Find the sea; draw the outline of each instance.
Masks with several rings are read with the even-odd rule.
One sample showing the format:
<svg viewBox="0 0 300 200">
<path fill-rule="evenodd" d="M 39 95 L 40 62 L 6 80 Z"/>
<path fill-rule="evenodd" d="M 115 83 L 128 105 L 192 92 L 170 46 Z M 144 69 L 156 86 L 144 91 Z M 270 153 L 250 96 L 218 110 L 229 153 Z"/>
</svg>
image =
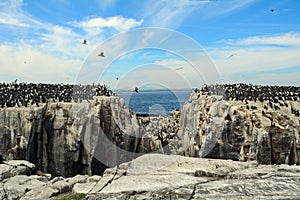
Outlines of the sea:
<svg viewBox="0 0 300 200">
<path fill-rule="evenodd" d="M 192 90 L 177 90 L 179 91 L 169 90 L 160 91 L 158 90 L 151 90 L 149 91 L 139 91 L 139 93 L 134 92 L 130 91 L 124 91 L 116 92 L 118 96 L 124 99 L 127 107 L 132 109 L 135 113 L 139 114 L 162 115 L 168 115 L 172 111 L 181 109 L 183 105 L 188 99 Z"/>
</svg>

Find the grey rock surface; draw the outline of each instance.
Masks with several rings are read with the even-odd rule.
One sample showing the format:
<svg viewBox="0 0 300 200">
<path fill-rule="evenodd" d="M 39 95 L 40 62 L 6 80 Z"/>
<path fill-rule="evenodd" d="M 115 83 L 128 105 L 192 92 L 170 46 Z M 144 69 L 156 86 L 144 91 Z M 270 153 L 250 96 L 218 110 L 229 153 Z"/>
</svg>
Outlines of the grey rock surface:
<svg viewBox="0 0 300 200">
<path fill-rule="evenodd" d="M 101 199 L 298 199 L 300 192 L 299 188 L 300 184 L 300 166 L 278 165 L 259 165 L 255 162 L 240 162 L 229 160 L 193 158 L 178 156 L 170 156 L 158 154 L 147 154 L 132 161 L 121 165 L 119 169 L 127 171 L 122 176 L 115 178 L 99 191 L 96 194 L 91 192 L 85 197 L 90 200 Z"/>
<path fill-rule="evenodd" d="M 186 156 L 228 159 L 244 161 L 256 160 L 262 164 L 299 164 L 300 156 L 299 123 L 300 119 L 298 114 L 294 112 L 300 110 L 300 101 L 284 101 L 272 102 L 268 100 L 262 101 L 237 101 L 231 100 L 225 101 L 222 96 L 215 96 L 200 92 L 192 92 L 189 100 L 185 103 L 181 112 L 181 119 L 180 128 L 178 132 L 179 139 L 181 140 L 181 152 Z"/>
<path fill-rule="evenodd" d="M 0 165 L 0 181 L 4 179 L 18 175 L 31 175 L 35 165 L 27 161 L 23 160 L 8 160 L 10 161 L 5 161 L 1 164 Z"/>
<path fill-rule="evenodd" d="M 300 111 L 300 102 L 296 101 L 275 102 L 259 101 L 225 101 L 219 96 L 214 96 L 199 92 L 192 92 L 190 98 L 184 105 L 182 111 L 174 111 L 168 116 L 160 116 L 136 117 L 135 113 L 124 107 L 124 100 L 116 96 L 106 97 L 97 97 L 93 100 L 80 103 L 59 103 L 49 102 L 38 107 L 34 106 L 15 108 L 0 108 L 0 154 L 7 159 L 25 159 L 35 164 L 36 168 L 54 176 L 72 177 L 78 174 L 101 175 L 107 167 L 112 167 L 131 160 L 145 153 L 155 153 L 174 154 L 197 157 L 228 159 L 243 161 L 257 160 L 260 164 L 300 164 L 299 116 L 296 111 Z M 25 170 L 24 166 L 18 166 L 17 171 Z M 0 173 L 4 177 L 9 175 Z M 13 172 L 18 174 L 23 172 Z"/>
<path fill-rule="evenodd" d="M 5 179 L 0 182 L 0 195 L 1 199 L 42 200 L 48 199 L 68 192 L 86 194 L 86 199 L 94 200 L 99 199 L 298 199 L 300 192 L 300 166 L 283 164 L 279 165 L 258 165 L 256 161 L 246 162 L 242 162 L 229 160 L 200 158 L 187 157 L 176 155 L 152 154 L 146 154 L 128 162 L 124 163 L 115 168 L 107 168 L 102 176 L 93 176 L 79 175 L 67 178 L 59 177 L 49 180 L 45 176 L 31 175 L 18 175 Z"/>
<path fill-rule="evenodd" d="M 294 112 L 300 110 L 300 101 L 289 101 L 273 103 L 262 101 L 257 102 L 225 101 L 219 96 L 213 96 L 202 93 L 192 93 L 190 99 L 185 104 L 182 111 L 174 111 L 168 116 L 153 116 L 137 119 L 135 114 L 124 107 L 124 101 L 117 97 L 98 97 L 89 102 L 75 103 L 57 103 L 49 102 L 38 107 L 34 106 L 0 109 L 0 153 L 7 160 L 0 164 L 0 199 L 48 199 L 54 196 L 68 192 L 87 194 L 87 199 L 230 199 L 297 199 L 300 195 L 298 189 L 300 185 L 299 174 L 300 170 L 299 115 Z M 9 159 L 27 159 L 27 161 Z"/>
<path fill-rule="evenodd" d="M 104 97 L 106 96 L 100 96 L 91 101 L 84 101 L 81 103 L 47 102 L 38 106 L 32 105 L 25 107 L 15 108 L 17 107 L 0 108 L 0 153 L 6 160 L 17 159 L 27 160 L 35 165 L 37 169 L 41 170 L 45 173 L 49 173 L 53 176 L 57 176 L 70 177 L 78 174 L 101 175 L 106 168 L 132 159 L 134 155 L 125 152 L 137 152 L 140 129 L 134 113 L 125 108 L 123 100 L 116 96 Z"/>
</svg>

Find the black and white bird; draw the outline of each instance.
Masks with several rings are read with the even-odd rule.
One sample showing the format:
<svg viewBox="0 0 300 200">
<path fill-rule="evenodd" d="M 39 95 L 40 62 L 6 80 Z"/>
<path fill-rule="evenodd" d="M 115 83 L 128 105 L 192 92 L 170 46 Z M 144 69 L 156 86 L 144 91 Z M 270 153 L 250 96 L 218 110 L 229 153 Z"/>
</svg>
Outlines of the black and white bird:
<svg viewBox="0 0 300 200">
<path fill-rule="evenodd" d="M 82 44 L 87 44 L 87 41 L 85 40 L 83 40 Z"/>
<path fill-rule="evenodd" d="M 98 54 L 98 56 L 102 57 L 106 57 L 104 55 L 104 52 L 100 52 L 102 53 Z"/>
<path fill-rule="evenodd" d="M 139 92 L 138 89 L 139 91 L 138 87 L 135 87 L 134 91 L 137 93 L 139 93 Z"/>
</svg>

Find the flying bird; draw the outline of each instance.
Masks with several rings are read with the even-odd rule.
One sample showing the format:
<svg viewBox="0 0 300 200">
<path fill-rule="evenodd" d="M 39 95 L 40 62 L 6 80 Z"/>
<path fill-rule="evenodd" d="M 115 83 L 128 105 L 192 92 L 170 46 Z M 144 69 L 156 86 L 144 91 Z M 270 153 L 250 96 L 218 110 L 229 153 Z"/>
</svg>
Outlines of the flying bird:
<svg viewBox="0 0 300 200">
<path fill-rule="evenodd" d="M 83 40 L 82 44 L 87 44 L 87 41 L 85 40 Z"/>
<path fill-rule="evenodd" d="M 138 88 L 139 87 L 135 87 L 135 90 L 133 90 L 137 93 L 139 93 Z"/>
<path fill-rule="evenodd" d="M 98 54 L 98 56 L 102 57 L 106 57 L 104 55 L 104 52 L 100 52 L 102 53 Z"/>
<path fill-rule="evenodd" d="M 236 54 L 230 54 L 232 55 L 228 56 L 228 59 L 234 56 Z"/>
<path fill-rule="evenodd" d="M 272 9 L 269 11 L 273 12 L 276 10 Z"/>
<path fill-rule="evenodd" d="M 24 61 L 24 65 L 25 64 L 28 62 Z"/>
<path fill-rule="evenodd" d="M 182 67 L 178 67 L 180 68 L 176 68 L 176 70 L 179 70 L 184 68 Z"/>
<path fill-rule="evenodd" d="M 116 77 L 116 80 L 120 79 L 118 78 L 120 77 Z"/>
</svg>

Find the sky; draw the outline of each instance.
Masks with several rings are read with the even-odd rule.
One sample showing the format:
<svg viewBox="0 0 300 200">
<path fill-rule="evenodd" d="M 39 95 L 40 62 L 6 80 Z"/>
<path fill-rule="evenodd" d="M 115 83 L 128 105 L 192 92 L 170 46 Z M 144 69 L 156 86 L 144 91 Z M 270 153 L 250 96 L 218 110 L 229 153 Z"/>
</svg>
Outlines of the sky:
<svg viewBox="0 0 300 200">
<path fill-rule="evenodd" d="M 29 0 L 0 1 L 0 82 L 13 82 L 16 78 L 20 82 L 82 84 L 91 83 L 107 84 L 112 88 L 124 89 L 133 87 L 188 88 L 199 87 L 203 84 L 230 83 L 247 83 L 263 85 L 300 85 L 300 0 L 189 0 L 166 1 L 152 0 L 92 0 L 88 1 L 82 0 L 43 0 L 37 1 Z M 99 52 L 104 52 L 105 57 L 98 56 Z M 83 40 L 87 40 L 87 44 L 82 44 Z"/>
</svg>

